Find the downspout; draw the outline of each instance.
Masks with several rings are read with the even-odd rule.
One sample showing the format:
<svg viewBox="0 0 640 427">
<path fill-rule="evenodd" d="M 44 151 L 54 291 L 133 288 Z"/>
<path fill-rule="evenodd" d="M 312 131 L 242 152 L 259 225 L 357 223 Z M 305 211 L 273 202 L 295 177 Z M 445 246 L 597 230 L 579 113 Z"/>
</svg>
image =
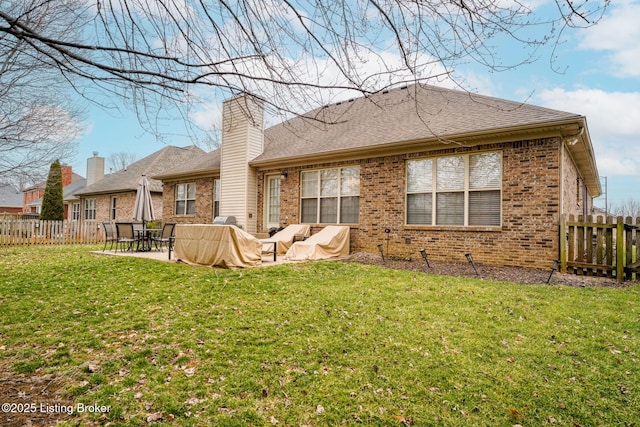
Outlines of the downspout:
<svg viewBox="0 0 640 427">
<path fill-rule="evenodd" d="M 564 176 L 565 150 L 566 145 L 575 145 L 579 140 L 582 136 L 584 132 L 584 128 L 585 127 L 581 126 L 577 134 L 566 136 L 560 136 L 559 151 L 559 169 L 558 167 L 559 175 L 559 192 L 560 190 L 559 199 L 560 204 L 559 209 L 559 214 L 558 221 L 564 213 Z"/>
<path fill-rule="evenodd" d="M 562 272 L 565 272 L 563 267 L 565 267 L 563 256 L 564 231 L 562 218 L 564 214 L 564 184 L 563 175 L 565 152 L 565 144 L 564 139 L 560 137 L 559 140 L 559 152 L 558 183 L 559 181 L 558 189 L 559 193 L 558 197 L 559 203 L 557 223 L 558 231 L 558 244 L 557 251 L 558 249 L 557 257 L 561 262 L 561 268 Z"/>
<path fill-rule="evenodd" d="M 582 199 L 583 207 L 583 214 L 584 218 L 588 218 L 586 217 L 591 214 L 592 203 L 591 205 L 589 202 L 589 195 L 587 187 L 586 182 L 583 177 L 581 180 Z"/>
<path fill-rule="evenodd" d="M 558 224 L 564 212 L 564 179 L 563 181 L 564 173 L 565 147 L 565 143 L 563 138 L 559 138 L 559 156 L 558 181 L 559 183 L 558 187 L 559 191 L 559 200 L 558 219 Z"/>
</svg>

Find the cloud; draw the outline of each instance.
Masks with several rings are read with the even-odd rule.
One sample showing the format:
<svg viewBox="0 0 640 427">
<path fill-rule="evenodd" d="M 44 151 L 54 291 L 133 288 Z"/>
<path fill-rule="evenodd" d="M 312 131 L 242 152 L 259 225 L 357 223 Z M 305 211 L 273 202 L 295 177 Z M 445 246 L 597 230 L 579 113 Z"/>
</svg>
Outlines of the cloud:
<svg viewBox="0 0 640 427">
<path fill-rule="evenodd" d="M 551 90 L 545 90 L 535 97 L 535 103 L 554 109 L 571 112 L 586 116 L 591 138 L 594 148 L 599 171 L 602 176 L 629 175 L 635 175 L 640 174 L 640 147 L 637 143 L 637 139 L 640 134 L 640 92 L 608 92 L 592 89 L 579 89 L 571 91 L 556 88 Z"/>
<path fill-rule="evenodd" d="M 222 102 L 212 101 L 200 104 L 196 110 L 190 112 L 190 119 L 200 128 L 209 130 L 216 127 L 219 128 L 222 122 Z"/>
<path fill-rule="evenodd" d="M 640 2 L 636 0 L 621 1 L 611 6 L 610 13 L 602 18 L 598 24 L 586 31 L 581 33 L 585 35 L 577 47 L 583 50 L 591 50 L 609 52 L 607 56 L 611 73 L 618 77 L 640 77 L 640 45 L 638 41 L 640 37 L 640 27 L 637 22 L 640 15 Z"/>
</svg>

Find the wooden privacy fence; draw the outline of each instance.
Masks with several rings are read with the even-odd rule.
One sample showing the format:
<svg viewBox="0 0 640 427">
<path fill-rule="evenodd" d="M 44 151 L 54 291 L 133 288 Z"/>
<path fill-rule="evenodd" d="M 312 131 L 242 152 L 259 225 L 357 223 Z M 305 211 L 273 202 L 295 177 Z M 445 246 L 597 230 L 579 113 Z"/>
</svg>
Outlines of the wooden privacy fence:
<svg viewBox="0 0 640 427">
<path fill-rule="evenodd" d="M 640 218 L 607 217 L 597 216 L 595 220 L 593 216 L 580 216 L 576 219 L 573 215 L 561 218 L 560 227 L 560 271 L 581 275 L 609 277 L 615 277 L 618 281 L 629 280 L 637 280 L 640 267 L 636 250 L 640 227 Z"/>
<path fill-rule="evenodd" d="M 83 222 L 67 220 L 63 221 L 52 221 L 30 220 L 0 219 L 0 246 L 42 244 L 67 244 L 96 243 L 104 241 L 104 232 L 96 221 L 83 221 Z"/>
</svg>

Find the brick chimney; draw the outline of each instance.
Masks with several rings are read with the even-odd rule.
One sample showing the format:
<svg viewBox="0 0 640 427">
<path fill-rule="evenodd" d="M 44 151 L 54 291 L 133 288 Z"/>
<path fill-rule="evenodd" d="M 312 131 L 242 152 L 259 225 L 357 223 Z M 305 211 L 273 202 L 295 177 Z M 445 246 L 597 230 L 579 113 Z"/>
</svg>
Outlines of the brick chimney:
<svg viewBox="0 0 640 427">
<path fill-rule="evenodd" d="M 65 187 L 72 183 L 73 172 L 72 171 L 72 167 L 68 165 L 64 165 L 61 167 L 62 179 L 62 186 Z"/>
</svg>

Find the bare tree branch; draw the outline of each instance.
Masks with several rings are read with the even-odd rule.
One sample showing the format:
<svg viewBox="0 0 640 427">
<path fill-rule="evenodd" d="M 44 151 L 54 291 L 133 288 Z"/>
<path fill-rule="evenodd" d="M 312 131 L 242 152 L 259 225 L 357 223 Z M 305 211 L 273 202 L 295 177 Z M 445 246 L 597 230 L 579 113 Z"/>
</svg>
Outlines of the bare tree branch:
<svg viewBox="0 0 640 427">
<path fill-rule="evenodd" d="M 555 10 L 533 3 L 496 0 L 319 0 L 312 2 L 293 0 L 3 0 L 0 4 L 0 93 L 18 93 L 19 88 L 56 88 L 45 92 L 51 101 L 70 90 L 103 107 L 125 105 L 135 110 L 144 128 L 153 132 L 159 118 L 171 111 L 189 121 L 189 111 L 202 102 L 246 92 L 262 100 L 271 114 L 291 115 L 311 110 L 339 97 L 373 94 L 395 85 L 425 81 L 445 75 L 455 80 L 454 70 L 461 64 L 472 61 L 496 71 L 506 70 L 536 60 L 543 46 L 557 43 L 565 29 L 595 25 L 606 10 L 610 0 L 554 0 Z M 521 58 L 504 58 L 497 54 L 504 42 L 523 46 Z M 12 102 L 27 102 L 14 97 Z"/>
</svg>

